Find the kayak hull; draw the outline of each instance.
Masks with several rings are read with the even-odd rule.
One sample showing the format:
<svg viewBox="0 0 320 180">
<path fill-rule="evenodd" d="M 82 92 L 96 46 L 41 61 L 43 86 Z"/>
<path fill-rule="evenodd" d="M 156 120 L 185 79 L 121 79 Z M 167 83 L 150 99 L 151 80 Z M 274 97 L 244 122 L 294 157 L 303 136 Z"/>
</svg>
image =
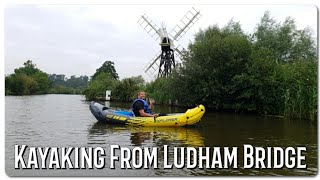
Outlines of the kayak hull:
<svg viewBox="0 0 320 180">
<path fill-rule="evenodd" d="M 92 101 L 90 104 L 89 108 L 91 112 L 95 117 L 98 121 L 106 123 L 117 124 L 123 124 L 137 126 L 163 126 L 167 127 L 172 126 L 189 126 L 198 123 L 201 119 L 205 112 L 205 108 L 203 105 L 199 105 L 195 108 L 189 109 L 184 113 L 169 114 L 166 116 L 160 116 L 156 118 L 152 117 L 135 117 L 133 113 L 129 111 L 121 111 L 107 108 L 100 104 L 96 102 Z"/>
</svg>

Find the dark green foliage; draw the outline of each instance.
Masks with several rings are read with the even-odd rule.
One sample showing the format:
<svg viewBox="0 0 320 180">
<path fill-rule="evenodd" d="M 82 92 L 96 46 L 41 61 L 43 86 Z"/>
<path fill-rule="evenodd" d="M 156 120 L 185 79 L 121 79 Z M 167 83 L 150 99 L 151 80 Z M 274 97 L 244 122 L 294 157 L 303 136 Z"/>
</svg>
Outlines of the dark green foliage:
<svg viewBox="0 0 320 180">
<path fill-rule="evenodd" d="M 135 99 L 138 91 L 142 90 L 144 81 L 142 77 L 140 76 L 137 77 L 125 78 L 122 80 L 117 82 L 113 90 L 113 97 L 118 100 L 123 101 L 131 101 Z"/>
<path fill-rule="evenodd" d="M 78 88 L 83 88 L 87 86 L 88 84 L 89 77 L 87 76 L 83 76 L 77 77 L 74 75 L 70 77 L 71 78 L 66 80 L 66 85 L 67 87 Z"/>
<path fill-rule="evenodd" d="M 64 77 L 66 76 L 62 74 L 60 75 L 52 74 L 48 76 L 52 87 L 49 92 L 51 94 L 82 94 L 82 91 L 88 86 L 89 80 L 88 76 L 83 76 L 77 77 L 74 75 L 69 78 L 69 79 Z"/>
<path fill-rule="evenodd" d="M 308 61 L 316 59 L 316 53 L 315 44 L 312 39 L 310 31 L 308 28 L 301 30 L 297 30 L 295 23 L 293 19 L 289 17 L 282 24 L 278 23 L 270 17 L 270 13 L 266 12 L 262 18 L 260 23 L 258 24 L 256 32 L 254 34 L 254 48 L 260 57 L 263 57 L 274 60 L 278 63 L 293 61 L 298 60 L 306 60 Z"/>
<path fill-rule="evenodd" d="M 297 61 L 292 64 L 286 64 L 282 66 L 283 73 L 284 79 L 283 83 L 284 91 L 283 98 L 284 104 L 283 110 L 286 117 L 301 119 L 309 119 L 316 120 L 317 110 L 317 95 L 318 97 L 317 90 L 317 63 L 314 61 Z"/>
<path fill-rule="evenodd" d="M 148 95 L 148 97 L 153 98 L 156 100 L 156 103 L 168 103 L 168 100 L 171 99 L 170 95 L 172 94 L 170 84 L 169 79 L 162 77 L 163 78 L 158 78 L 154 81 L 146 85 L 146 91 Z"/>
<path fill-rule="evenodd" d="M 168 79 L 158 79 L 147 85 L 147 91 L 161 102 L 166 102 L 170 99 L 173 100 L 177 99 L 181 105 L 203 104 L 207 107 L 222 110 L 245 111 L 251 111 L 258 112 L 262 114 L 283 115 L 286 117 L 302 119 L 315 119 L 317 114 L 317 58 L 315 42 L 313 40 L 309 29 L 297 30 L 293 19 L 289 17 L 281 24 L 271 18 L 269 12 L 266 12 L 257 26 L 256 31 L 251 35 L 244 34 L 239 23 L 236 23 L 231 20 L 227 26 L 222 28 L 215 26 L 208 27 L 206 30 L 201 30 L 195 36 L 195 41 L 191 43 L 183 59 L 182 67 L 178 68 Z"/>
<path fill-rule="evenodd" d="M 126 78 L 120 81 L 117 73 L 114 67 L 114 63 L 110 61 L 106 61 L 101 67 L 97 69 L 95 73 L 92 77 L 88 87 L 83 92 L 87 100 L 93 100 L 99 98 L 104 98 L 106 90 L 111 90 L 111 98 L 121 101 L 129 101 L 135 98 L 137 91 L 143 89 L 145 81 L 141 76 Z"/>
<path fill-rule="evenodd" d="M 97 69 L 95 73 L 92 77 L 90 81 L 88 86 L 83 92 L 87 100 L 93 100 L 99 98 L 104 98 L 105 96 L 106 90 L 111 90 L 112 92 L 117 85 L 118 81 L 118 75 L 114 67 L 114 63 L 110 61 L 105 61 L 100 68 Z"/>
<path fill-rule="evenodd" d="M 134 83 L 135 84 L 139 87 L 139 90 L 143 90 L 145 87 L 145 82 L 144 78 L 140 75 L 139 76 L 131 77 L 130 78 Z"/>
<path fill-rule="evenodd" d="M 103 73 L 99 73 L 99 74 L 95 79 L 91 80 L 88 86 L 83 92 L 87 100 L 93 100 L 97 98 L 101 98 L 105 97 L 105 94 L 106 90 L 112 90 L 114 87 L 117 80 L 116 80 L 109 74 L 102 72 Z"/>
<path fill-rule="evenodd" d="M 179 87 L 183 87 L 184 90 L 181 89 L 182 97 L 188 97 L 183 99 L 179 99 L 179 101 L 188 104 L 195 104 L 204 103 L 209 107 L 219 109 L 227 109 L 234 108 L 234 103 L 236 90 L 234 89 L 233 80 L 235 76 L 244 72 L 250 60 L 251 48 L 251 43 L 242 32 L 239 28 L 239 24 L 231 21 L 227 27 L 220 29 L 216 26 L 209 27 L 206 31 L 201 31 L 196 35 L 195 42 L 189 46 L 189 53 L 186 54 L 183 67 L 179 70 L 180 74 L 174 76 L 182 79 L 178 80 L 171 80 L 175 83 L 179 83 Z"/>
<path fill-rule="evenodd" d="M 82 89 L 77 88 L 73 88 L 59 85 L 55 85 L 55 86 L 51 88 L 48 92 L 48 94 L 82 94 Z"/>
<path fill-rule="evenodd" d="M 105 73 L 100 73 L 95 79 L 90 81 L 89 85 L 84 91 L 84 96 L 85 94 L 87 100 L 93 100 L 99 98 L 104 98 L 106 90 L 111 90 L 111 98 L 120 101 L 132 101 L 136 96 L 137 92 L 144 89 L 144 79 L 140 76 L 135 77 L 125 78 L 121 80 L 117 80 L 110 76 L 109 74 Z"/>
<path fill-rule="evenodd" d="M 23 63 L 24 67 L 20 67 L 20 68 L 14 70 L 14 73 L 17 74 L 24 74 L 28 76 L 30 76 L 41 70 L 37 69 L 35 64 L 33 64 L 31 60 L 27 60 L 24 64 Z"/>
<path fill-rule="evenodd" d="M 5 77 L 5 91 L 6 95 L 26 95 L 39 94 L 43 94 L 47 93 L 50 87 L 50 83 L 48 77 L 48 75 L 37 68 L 35 64 L 33 64 L 31 60 L 28 60 L 28 61 L 24 63 L 24 66 L 14 70 L 15 73 Z"/>
<path fill-rule="evenodd" d="M 102 66 L 98 69 L 97 69 L 95 73 L 92 77 L 92 80 L 95 80 L 97 76 L 101 73 L 105 73 L 110 75 L 112 78 L 117 80 L 119 77 L 116 71 L 114 66 L 114 62 L 110 61 L 105 61 Z"/>
</svg>

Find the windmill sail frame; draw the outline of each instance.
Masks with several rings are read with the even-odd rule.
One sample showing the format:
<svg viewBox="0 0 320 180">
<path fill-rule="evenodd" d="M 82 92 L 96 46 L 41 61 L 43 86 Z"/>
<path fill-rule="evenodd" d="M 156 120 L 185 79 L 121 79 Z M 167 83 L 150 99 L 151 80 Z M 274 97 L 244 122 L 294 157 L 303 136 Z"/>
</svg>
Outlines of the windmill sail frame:
<svg viewBox="0 0 320 180">
<path fill-rule="evenodd" d="M 198 21 L 201 16 L 199 11 L 197 11 L 193 6 L 192 9 L 187 12 L 180 20 L 178 24 L 167 34 L 166 28 L 163 24 L 161 28 L 160 28 L 154 23 L 152 21 L 146 14 L 142 15 L 138 22 L 143 29 L 156 41 L 160 40 L 161 50 L 154 58 L 149 61 L 144 70 L 150 77 L 154 75 L 158 69 L 158 77 L 167 77 L 171 73 L 173 69 L 176 65 L 176 59 L 174 55 L 177 54 L 180 59 L 182 58 L 184 49 L 178 42 L 179 39 L 184 36 L 187 31 Z M 174 44 L 178 44 L 175 48 Z"/>
</svg>

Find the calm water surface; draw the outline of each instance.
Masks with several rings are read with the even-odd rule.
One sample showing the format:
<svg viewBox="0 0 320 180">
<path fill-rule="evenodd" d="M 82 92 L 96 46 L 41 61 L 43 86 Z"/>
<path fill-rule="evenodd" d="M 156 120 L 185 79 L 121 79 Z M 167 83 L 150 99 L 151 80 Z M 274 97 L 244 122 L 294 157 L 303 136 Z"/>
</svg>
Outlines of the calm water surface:
<svg viewBox="0 0 320 180">
<path fill-rule="evenodd" d="M 237 175 L 252 176 L 312 176 L 317 174 L 318 166 L 317 124 L 309 122 L 251 115 L 227 113 L 218 113 L 206 112 L 201 122 L 198 126 L 190 128 L 137 127 L 119 126 L 98 123 L 89 110 L 89 102 L 85 101 L 83 96 L 75 95 L 41 95 L 37 96 L 5 96 L 5 165 L 6 173 L 10 176 L 217 176 L 233 176 Z M 113 143 L 127 148 L 142 147 L 158 147 L 162 152 L 164 144 L 169 147 L 237 147 L 241 148 L 245 144 L 263 147 L 286 147 L 290 146 L 294 147 L 303 146 L 307 147 L 306 159 L 307 169 L 245 169 L 241 167 L 236 169 L 186 169 L 163 169 L 163 157 L 159 154 L 159 169 L 134 169 L 128 170 L 119 168 L 120 163 L 116 164 L 116 169 L 109 169 L 109 155 L 106 156 L 106 167 L 102 169 L 58 169 L 54 170 L 44 169 L 14 169 L 14 145 L 22 145 L 46 147 L 103 147 L 108 153 Z M 154 111 L 167 113 L 172 112 L 183 112 L 187 109 L 162 106 L 156 106 Z M 130 104 L 116 103 L 105 103 L 108 106 L 126 109 L 130 108 Z M 239 165 L 243 164 L 241 153 L 237 159 Z M 169 156 L 174 153 L 171 149 Z"/>
</svg>

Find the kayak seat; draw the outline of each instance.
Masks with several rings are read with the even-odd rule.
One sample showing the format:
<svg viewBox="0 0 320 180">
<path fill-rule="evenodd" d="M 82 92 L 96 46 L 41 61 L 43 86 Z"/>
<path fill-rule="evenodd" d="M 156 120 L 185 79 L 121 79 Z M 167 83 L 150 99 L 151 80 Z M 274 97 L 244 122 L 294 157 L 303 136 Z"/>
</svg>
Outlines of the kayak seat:
<svg viewBox="0 0 320 180">
<path fill-rule="evenodd" d="M 115 111 L 115 114 L 120 115 L 130 116 L 134 116 L 134 113 L 130 111 Z"/>
</svg>

